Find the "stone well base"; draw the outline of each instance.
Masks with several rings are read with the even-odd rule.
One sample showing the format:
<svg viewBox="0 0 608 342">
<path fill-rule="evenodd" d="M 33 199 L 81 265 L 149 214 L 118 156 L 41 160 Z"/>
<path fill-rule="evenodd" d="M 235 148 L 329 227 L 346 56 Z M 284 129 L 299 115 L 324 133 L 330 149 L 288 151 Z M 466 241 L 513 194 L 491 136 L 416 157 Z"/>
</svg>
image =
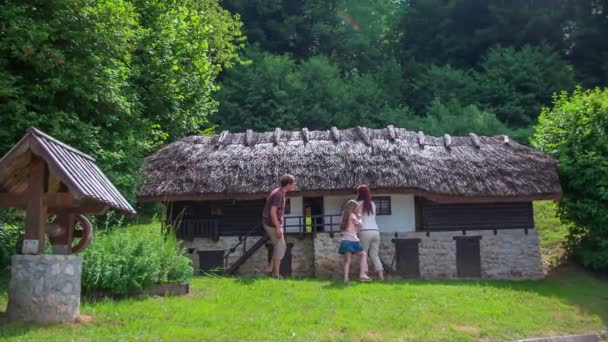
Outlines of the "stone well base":
<svg viewBox="0 0 608 342">
<path fill-rule="evenodd" d="M 12 260 L 12 269 L 9 287 L 8 318 L 12 321 L 16 321 L 36 323 L 60 323 L 73 322 L 79 314 L 81 283 L 82 257 L 71 255 L 13 255 Z"/>
</svg>

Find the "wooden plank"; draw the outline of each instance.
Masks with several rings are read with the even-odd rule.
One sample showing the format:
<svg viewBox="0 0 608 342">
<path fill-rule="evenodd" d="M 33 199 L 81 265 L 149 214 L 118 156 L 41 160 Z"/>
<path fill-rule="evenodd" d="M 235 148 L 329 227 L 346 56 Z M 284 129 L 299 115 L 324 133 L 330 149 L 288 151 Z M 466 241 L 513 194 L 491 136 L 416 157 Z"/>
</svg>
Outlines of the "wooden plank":
<svg viewBox="0 0 608 342">
<path fill-rule="evenodd" d="M 471 278 L 476 278 L 481 276 L 480 240 L 482 236 L 474 236 L 470 237 L 460 236 L 455 236 L 454 239 L 456 242 L 456 255 L 457 271 L 458 277 Z"/>
<path fill-rule="evenodd" d="M 357 126 L 356 131 L 359 136 L 362 140 L 366 146 L 371 146 L 371 141 L 368 136 L 366 131 L 360 126 Z"/>
<path fill-rule="evenodd" d="M 395 129 L 393 125 L 391 125 L 387 126 L 387 127 L 389 138 L 393 143 L 396 139 L 396 134 Z"/>
<path fill-rule="evenodd" d="M 480 148 L 481 146 L 479 138 L 475 133 L 469 133 L 470 136 L 472 140 L 473 144 L 476 148 Z"/>
<path fill-rule="evenodd" d="M 450 135 L 448 134 L 444 134 L 444 143 L 445 147 L 449 150 L 451 149 L 452 140 Z"/>
<path fill-rule="evenodd" d="M 27 204 L 27 198 L 26 194 L 20 193 L 0 193 L 0 207 L 5 207 L 24 208 Z"/>
<path fill-rule="evenodd" d="M 24 240 L 30 240 L 34 245 L 37 240 L 37 246 L 28 246 L 28 241 L 24 241 L 23 254 L 41 254 L 44 250 L 44 238 L 47 213 L 46 207 L 43 202 L 43 197 L 45 180 L 47 176 L 46 163 L 41 158 L 35 157 L 32 161 L 31 173 L 28 181 L 26 217 L 25 234 Z"/>
<path fill-rule="evenodd" d="M 425 147 L 424 146 L 424 135 L 423 131 L 418 131 L 418 143 L 421 148 Z"/>
<path fill-rule="evenodd" d="M 275 128 L 273 138 L 274 145 L 278 145 L 280 142 L 281 132 L 281 128 L 277 128 L 279 127 Z"/>
<path fill-rule="evenodd" d="M 309 132 L 309 130 L 305 127 L 303 127 L 301 132 L 303 141 L 306 143 L 308 143 L 310 139 Z"/>
<path fill-rule="evenodd" d="M 220 147 L 220 145 L 224 144 L 225 141 L 229 133 L 229 131 L 225 130 L 221 132 L 218 138 L 216 143 L 216 147 Z"/>
<path fill-rule="evenodd" d="M 377 193 L 404 194 L 410 194 L 422 197 L 440 203 L 474 203 L 528 201 L 537 200 L 559 200 L 561 197 L 561 193 L 550 193 L 510 196 L 464 196 L 432 193 L 415 188 L 399 187 L 393 188 L 377 188 L 372 191 Z M 268 192 L 259 192 L 255 193 L 214 193 L 193 195 L 143 196 L 137 196 L 138 203 L 159 202 L 164 203 L 178 201 L 200 201 L 223 200 L 243 200 L 264 199 L 268 196 Z M 312 197 L 336 195 L 352 195 L 352 189 L 341 189 L 339 190 L 314 190 L 294 191 L 289 193 L 289 197 L 296 197 L 301 196 Z"/>
<path fill-rule="evenodd" d="M 332 138 L 335 142 L 339 142 L 340 138 L 340 133 L 337 127 L 333 126 L 332 128 L 331 126 L 331 134 Z"/>
<path fill-rule="evenodd" d="M 245 135 L 245 145 L 248 146 L 252 146 L 253 142 L 253 132 L 251 129 L 247 129 Z"/>
</svg>

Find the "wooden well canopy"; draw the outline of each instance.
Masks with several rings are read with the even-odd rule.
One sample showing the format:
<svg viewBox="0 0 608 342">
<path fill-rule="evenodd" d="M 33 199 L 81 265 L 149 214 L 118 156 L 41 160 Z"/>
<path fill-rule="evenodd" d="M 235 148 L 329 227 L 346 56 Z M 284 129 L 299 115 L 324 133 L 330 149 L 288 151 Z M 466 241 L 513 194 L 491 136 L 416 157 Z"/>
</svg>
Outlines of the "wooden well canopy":
<svg viewBox="0 0 608 342">
<path fill-rule="evenodd" d="M 138 199 L 143 202 L 158 201 L 239 199 L 263 198 L 277 183 L 282 174 L 289 173 L 295 176 L 298 190 L 293 195 L 311 196 L 353 193 L 356 186 L 364 182 L 376 191 L 415 194 L 439 202 L 477 202 L 526 201 L 542 199 L 559 199 L 561 191 L 555 160 L 551 157 L 514 141 L 505 136 L 481 136 L 471 133 L 467 136 L 429 136 L 419 132 L 389 126 L 380 130 L 361 127 L 312 131 L 306 129 L 287 131 L 278 128 L 270 132 L 254 132 L 250 130 L 240 133 L 224 132 L 214 136 L 190 136 L 167 145 L 146 159 L 143 169 L 144 182 L 139 191 Z"/>
<path fill-rule="evenodd" d="M 34 128 L 30 128 L 26 134 L 0 161 L 0 206 L 20 208 L 26 210 L 26 242 L 38 240 L 37 254 L 42 253 L 47 217 L 51 214 L 57 214 L 57 224 L 72 227 L 76 219 L 75 215 L 84 214 L 101 215 L 111 208 L 118 210 L 128 215 L 135 215 L 135 210 L 101 171 L 95 163 L 93 158 L 74 148 L 57 140 Z M 65 238 L 71 240 L 71 235 Z"/>
</svg>

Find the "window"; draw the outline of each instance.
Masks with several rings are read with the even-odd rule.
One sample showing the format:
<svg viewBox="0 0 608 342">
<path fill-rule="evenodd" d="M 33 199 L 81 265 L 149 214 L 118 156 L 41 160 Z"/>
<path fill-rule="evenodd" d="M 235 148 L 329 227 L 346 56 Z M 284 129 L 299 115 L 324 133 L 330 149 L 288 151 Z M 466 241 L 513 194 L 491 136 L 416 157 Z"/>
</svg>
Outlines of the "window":
<svg viewBox="0 0 608 342">
<path fill-rule="evenodd" d="M 211 216 L 222 216 L 223 214 L 223 212 L 222 207 L 218 206 L 211 206 L 210 208 L 210 212 Z"/>
<path fill-rule="evenodd" d="M 286 198 L 285 201 L 284 213 L 282 214 L 291 214 L 291 207 L 290 198 Z"/>
<path fill-rule="evenodd" d="M 376 215 L 391 215 L 391 197 L 389 196 L 380 196 L 378 197 L 372 197 L 372 201 L 375 203 L 376 209 Z"/>
</svg>

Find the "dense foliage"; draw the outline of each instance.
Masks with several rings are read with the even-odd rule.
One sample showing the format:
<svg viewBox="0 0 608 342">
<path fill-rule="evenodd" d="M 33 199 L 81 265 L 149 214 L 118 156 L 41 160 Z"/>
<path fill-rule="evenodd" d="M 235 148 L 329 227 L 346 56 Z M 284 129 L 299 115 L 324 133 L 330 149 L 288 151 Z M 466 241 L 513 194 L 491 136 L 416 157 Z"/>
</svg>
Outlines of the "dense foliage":
<svg viewBox="0 0 608 342">
<path fill-rule="evenodd" d="M 86 293 L 123 294 L 147 289 L 154 284 L 165 283 L 180 283 L 188 280 L 192 275 L 191 260 L 183 256 L 184 251 L 171 234 L 161 234 L 160 229 L 151 229 L 158 225 L 148 226 L 136 226 L 117 229 L 97 235 L 93 243 L 83 253 L 82 287 Z"/>
<path fill-rule="evenodd" d="M 0 3 L 0 115 L 2 126 L 0 133 L 0 155 L 4 154 L 25 132 L 28 127 L 35 126 L 93 156 L 102 169 L 129 198 L 134 198 L 141 160 L 159 143 L 197 131 L 218 104 L 209 95 L 218 88 L 215 79 L 219 72 L 237 60 L 236 52 L 241 39 L 239 18 L 221 8 L 218 1 L 173 0 L 169 1 L 104 0 L 28 1 Z"/>
<path fill-rule="evenodd" d="M 569 238 L 575 255 L 587 266 L 593 269 L 608 272 L 608 96 L 608 89 L 598 89 L 584 91 L 578 88 L 572 94 L 562 93 L 555 99 L 553 107 L 544 109 L 540 115 L 538 128 L 533 139 L 534 145 L 544 151 L 555 155 L 559 163 L 559 169 L 563 190 L 563 197 L 560 203 L 560 213 L 562 218 L 573 223 Z"/>
</svg>

